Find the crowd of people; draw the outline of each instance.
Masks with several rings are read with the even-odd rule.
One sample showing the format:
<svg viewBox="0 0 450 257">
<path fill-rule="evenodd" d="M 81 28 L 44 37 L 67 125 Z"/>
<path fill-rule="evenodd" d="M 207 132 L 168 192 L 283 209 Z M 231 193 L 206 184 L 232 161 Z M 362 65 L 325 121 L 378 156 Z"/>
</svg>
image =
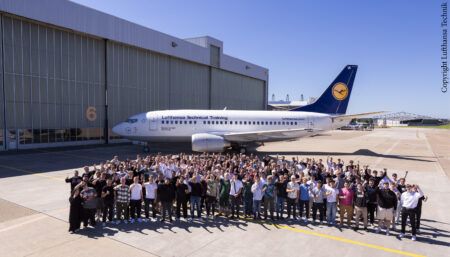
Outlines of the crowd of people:
<svg viewBox="0 0 450 257">
<path fill-rule="evenodd" d="M 326 224 L 330 226 L 345 227 L 357 230 L 361 227 L 367 231 L 371 228 L 376 233 L 385 232 L 388 236 L 391 230 L 396 229 L 396 224 L 401 224 L 400 237 L 404 237 L 408 217 L 411 225 L 411 239 L 415 240 L 420 228 L 422 202 L 427 200 L 418 184 L 406 184 L 407 171 L 401 179 L 394 173 L 389 175 L 386 169 L 379 171 L 351 160 L 347 163 L 342 160 L 328 157 L 326 161 L 309 158 L 288 160 L 283 156 L 277 157 L 236 154 L 190 154 L 168 155 L 157 154 L 144 157 L 138 155 L 136 159 L 119 160 L 118 156 L 99 164 L 85 167 L 81 176 L 76 169 L 72 177 L 67 177 L 65 181 L 71 185 L 70 203 L 69 232 L 76 232 L 82 225 L 95 227 L 100 220 L 102 226 L 124 223 L 158 222 L 173 222 L 173 220 L 191 222 L 196 219 L 209 219 L 213 221 L 218 215 L 231 219 L 247 218 L 269 220 L 280 222 L 288 220 L 299 223 Z"/>
</svg>

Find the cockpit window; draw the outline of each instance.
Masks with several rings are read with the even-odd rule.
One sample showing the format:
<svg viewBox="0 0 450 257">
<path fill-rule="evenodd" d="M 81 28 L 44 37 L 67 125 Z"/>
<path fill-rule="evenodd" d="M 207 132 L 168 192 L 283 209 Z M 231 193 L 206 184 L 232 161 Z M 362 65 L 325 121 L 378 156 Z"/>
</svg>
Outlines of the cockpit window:
<svg viewBox="0 0 450 257">
<path fill-rule="evenodd" d="M 139 120 L 137 119 L 127 119 L 126 122 L 129 123 L 135 123 Z"/>
</svg>

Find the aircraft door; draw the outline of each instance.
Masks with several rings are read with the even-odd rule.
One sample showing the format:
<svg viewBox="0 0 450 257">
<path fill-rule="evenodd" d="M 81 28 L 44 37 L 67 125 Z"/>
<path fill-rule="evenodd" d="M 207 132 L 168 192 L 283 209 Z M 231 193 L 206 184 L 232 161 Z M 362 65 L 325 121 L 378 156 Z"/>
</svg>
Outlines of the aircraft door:
<svg viewBox="0 0 450 257">
<path fill-rule="evenodd" d="M 150 131 L 154 131 L 157 130 L 157 117 L 152 116 L 151 118 L 150 116 L 149 125 L 149 129 Z"/>
<path fill-rule="evenodd" d="M 313 117 L 308 117 L 307 119 L 308 123 L 307 128 L 313 130 L 315 129 L 315 118 Z"/>
</svg>

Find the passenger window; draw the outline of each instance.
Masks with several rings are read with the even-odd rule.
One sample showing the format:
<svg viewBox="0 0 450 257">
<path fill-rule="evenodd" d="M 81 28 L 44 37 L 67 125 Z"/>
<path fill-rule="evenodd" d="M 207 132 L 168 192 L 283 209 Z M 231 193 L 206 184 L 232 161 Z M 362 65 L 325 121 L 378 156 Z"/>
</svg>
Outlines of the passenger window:
<svg viewBox="0 0 450 257">
<path fill-rule="evenodd" d="M 265 125 L 268 125 L 268 122 L 266 120 Z"/>
<path fill-rule="evenodd" d="M 164 120 L 162 120 L 161 123 L 164 124 Z"/>
<path fill-rule="evenodd" d="M 281 125 L 281 123 L 282 122 L 278 121 L 278 125 Z"/>
<path fill-rule="evenodd" d="M 295 122 L 295 125 L 297 125 L 297 122 Z"/>
<path fill-rule="evenodd" d="M 189 121 L 189 124 L 192 124 L 192 121 Z"/>
<path fill-rule="evenodd" d="M 203 124 L 206 124 L 206 121 L 203 121 Z"/>
<path fill-rule="evenodd" d="M 293 123 L 292 121 L 290 125 L 293 125 Z"/>
<path fill-rule="evenodd" d="M 247 121 L 244 121 L 244 125 L 247 125 Z"/>
<path fill-rule="evenodd" d="M 172 120 L 171 119 L 170 124 L 173 124 L 175 122 Z"/>
<path fill-rule="evenodd" d="M 285 122 L 283 120 L 282 125 L 285 125 Z"/>
<path fill-rule="evenodd" d="M 194 124 L 198 123 L 196 122 L 198 121 L 194 121 Z"/>
<path fill-rule="evenodd" d="M 242 121 L 239 121 L 239 124 L 242 125 Z"/>
<path fill-rule="evenodd" d="M 272 121 L 270 121 L 269 124 L 272 125 Z"/>
<path fill-rule="evenodd" d="M 223 124 L 223 121 L 220 121 L 220 124 Z"/>
<path fill-rule="evenodd" d="M 210 121 L 207 121 L 207 124 L 210 124 Z"/>
</svg>

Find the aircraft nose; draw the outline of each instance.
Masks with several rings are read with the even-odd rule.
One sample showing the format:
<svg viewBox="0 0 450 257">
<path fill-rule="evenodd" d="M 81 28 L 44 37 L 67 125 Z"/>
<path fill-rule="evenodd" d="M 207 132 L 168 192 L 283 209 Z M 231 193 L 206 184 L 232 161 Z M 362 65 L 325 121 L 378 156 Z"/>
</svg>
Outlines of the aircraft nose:
<svg viewBox="0 0 450 257">
<path fill-rule="evenodd" d="M 112 128 L 113 133 L 117 134 L 118 135 L 123 135 L 123 124 L 121 123 L 117 125 Z"/>
</svg>

